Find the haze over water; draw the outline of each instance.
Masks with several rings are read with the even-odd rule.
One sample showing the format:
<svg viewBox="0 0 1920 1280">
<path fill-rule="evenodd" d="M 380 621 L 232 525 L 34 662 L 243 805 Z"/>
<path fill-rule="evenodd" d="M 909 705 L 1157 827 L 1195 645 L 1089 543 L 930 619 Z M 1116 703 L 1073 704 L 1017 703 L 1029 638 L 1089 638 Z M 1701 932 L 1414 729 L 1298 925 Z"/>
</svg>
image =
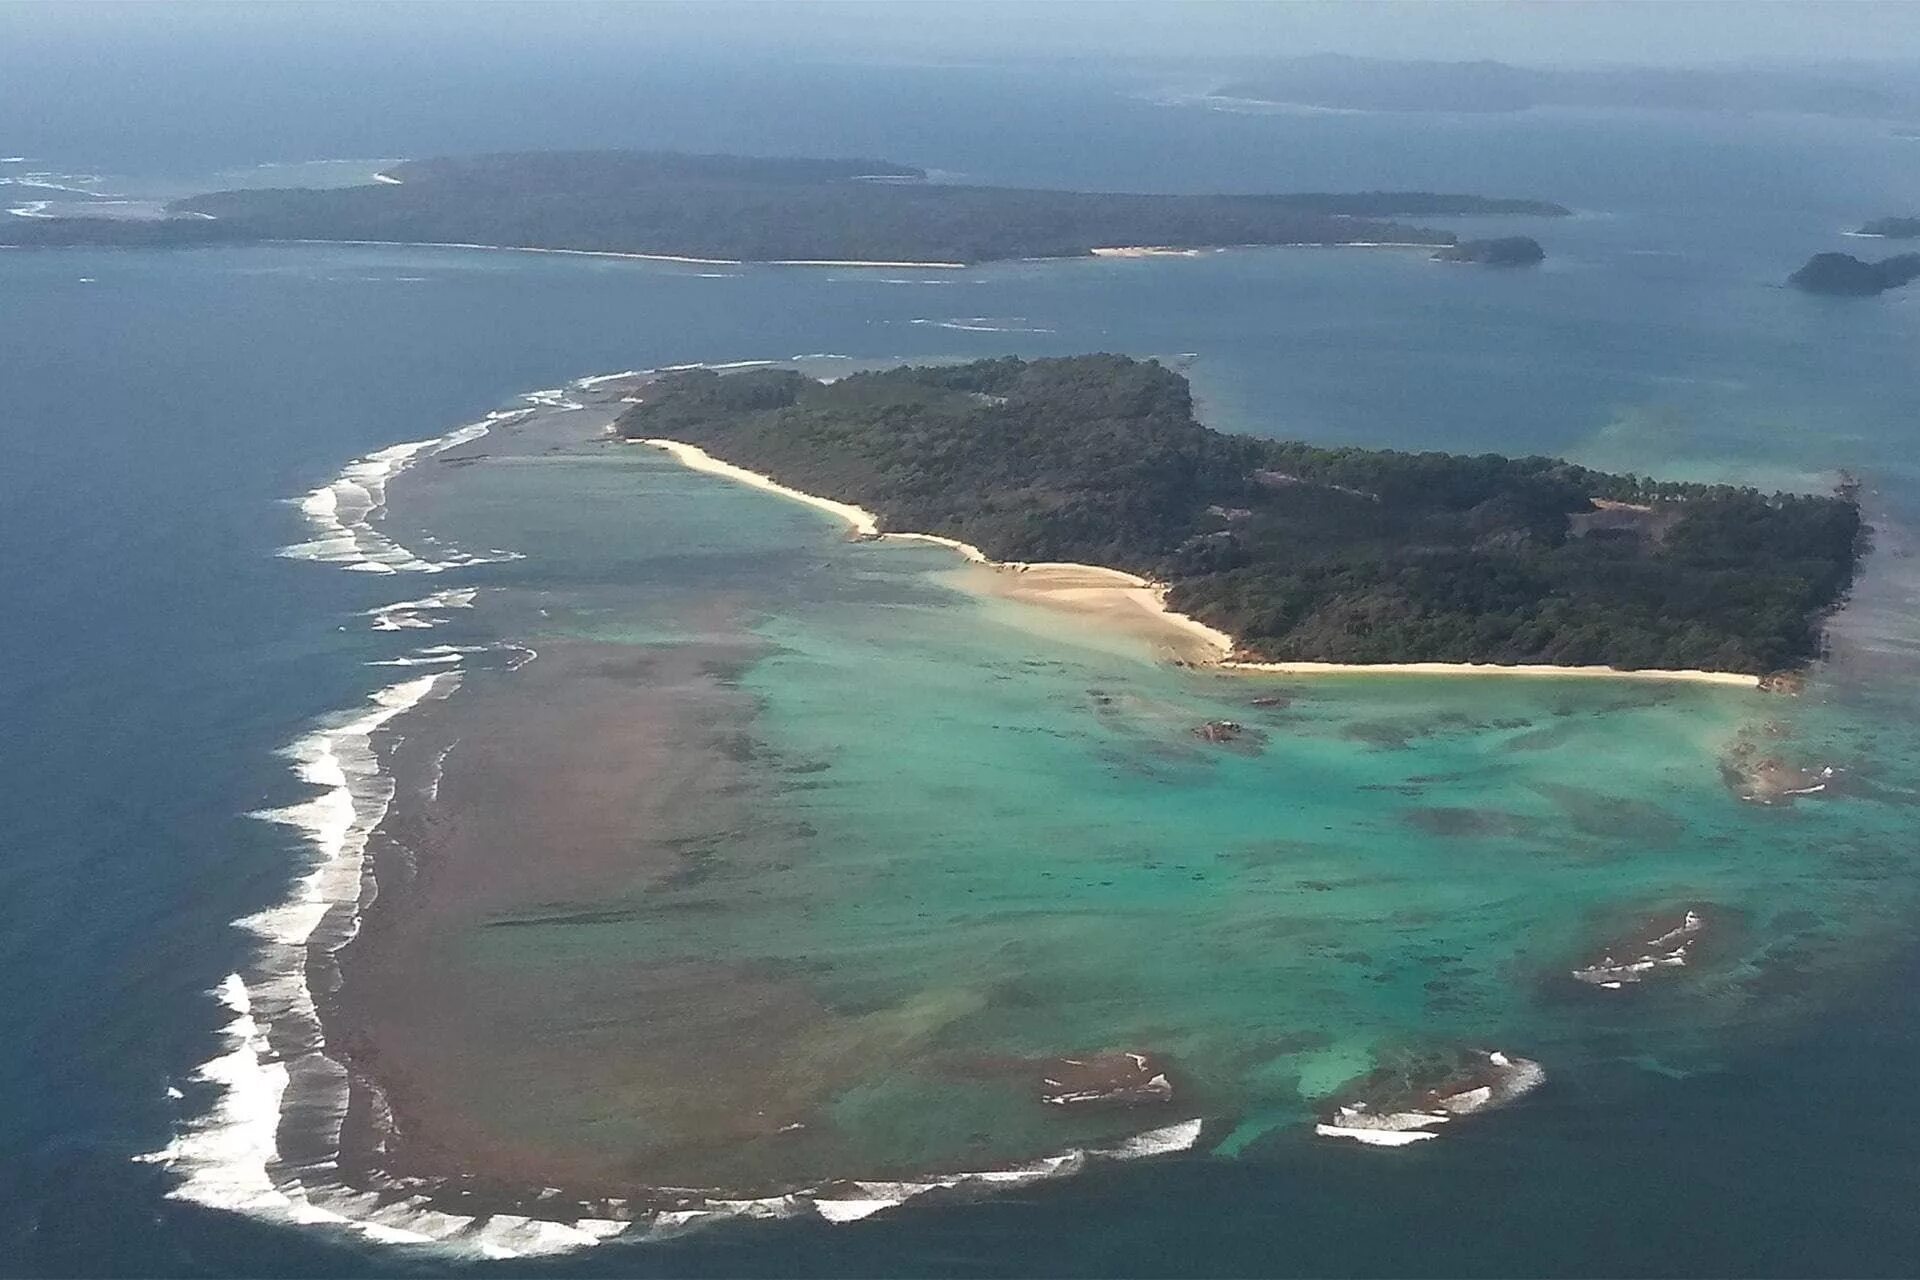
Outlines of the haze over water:
<svg viewBox="0 0 1920 1280">
<path fill-rule="evenodd" d="M 1225 1115 L 1230 1159 L 1115 1167 L 993 1204 L 908 1210 L 856 1226 L 776 1225 L 551 1263 L 579 1270 L 1899 1270 L 1914 1128 L 1900 1105 L 1911 1041 L 1911 680 L 1902 654 L 1871 639 L 1911 625 L 1900 564 L 1872 561 L 1861 597 L 1868 639 L 1796 701 L 1714 690 L 1479 682 L 1286 682 L 1287 707 L 1248 711 L 1253 687 L 1163 670 L 1124 648 L 951 590 L 939 552 L 850 544 L 817 516 L 640 455 L 468 470 L 414 514 L 457 546 L 512 548 L 526 560 L 401 581 L 273 558 L 304 533 L 284 499 L 320 485 L 351 457 L 467 423 L 520 392 L 611 369 L 831 352 L 864 360 L 1109 349 L 1190 360 L 1212 425 L 1333 442 L 1552 454 L 1647 473 L 1822 486 L 1837 466 L 1859 470 L 1894 523 L 1920 509 L 1908 442 L 1917 402 L 1910 298 L 1835 305 L 1775 288 L 1788 269 L 1861 218 L 1907 207 L 1911 144 L 1866 123 L 1538 115 L 1494 120 L 1230 115 L 1100 96 L 1077 100 L 1077 123 L 1105 144 L 1065 154 L 996 135 L 938 139 L 852 111 L 805 151 L 870 151 L 1004 181 L 1205 189 L 1424 187 L 1558 198 L 1581 216 L 1532 228 L 1552 256 L 1538 275 L 1464 273 L 1394 253 L 1283 251 L 1116 263 L 1013 264 L 957 273 L 715 270 L 446 251 L 268 248 L 173 254 L 5 254 L 1 318 L 24 493 L 2 514 L 9 546 L 36 547 L 14 587 L 22 653 L 6 680 L 27 732 L 0 748 L 20 833 L 9 861 L 8 1145 L 22 1151 L 6 1221 L 39 1268 L 242 1271 L 350 1265 L 344 1247 L 159 1201 L 165 1177 L 125 1161 L 211 1101 L 205 1086 L 164 1095 L 214 1052 L 225 1015 L 204 993 L 246 960 L 231 920 L 279 901 L 306 854 L 289 833 L 239 815 L 300 798 L 275 750 L 395 676 L 368 666 L 432 643 L 571 638 L 646 646 L 708 635 L 716 597 L 762 649 L 737 675 L 769 811 L 811 830 L 777 892 L 687 929 L 645 913 L 591 944 L 628 958 L 704 956 L 793 968 L 841 1018 L 909 1008 L 940 1030 L 935 1048 L 1031 1052 L 1141 1044 L 1196 1073 L 1193 1114 Z M 1551 1082 L 1525 1103 L 1411 1152 L 1335 1150 L 1302 1137 L 1300 1093 L 1360 1071 L 1382 1044 L 1462 1037 L 1542 1059 Z M 1692 991 L 1631 1005 L 1568 1001 L 1544 989 L 1607 911 L 1701 899 L 1740 919 L 1740 958 Z M 1023 1149 L 1046 1118 L 906 1072 L 878 1076 L 839 1104 L 854 1133 L 916 1134 L 931 1161 L 987 1130 Z M 1771 719 L 1796 755 L 1845 767 L 1847 794 L 1782 810 L 1743 805 L 1718 777 L 1725 744 Z M 429 636 L 370 632 L 362 611 L 454 584 L 501 588 Z M 1268 733 L 1258 756 L 1206 750 L 1186 730 L 1225 713 Z M 572 1106 L 563 1081 L 528 1078 L 542 1108 Z M 1597 1227 L 1595 1205 L 1644 1227 L 1632 1239 Z M 548 591 L 549 619 L 501 604 Z"/>
</svg>

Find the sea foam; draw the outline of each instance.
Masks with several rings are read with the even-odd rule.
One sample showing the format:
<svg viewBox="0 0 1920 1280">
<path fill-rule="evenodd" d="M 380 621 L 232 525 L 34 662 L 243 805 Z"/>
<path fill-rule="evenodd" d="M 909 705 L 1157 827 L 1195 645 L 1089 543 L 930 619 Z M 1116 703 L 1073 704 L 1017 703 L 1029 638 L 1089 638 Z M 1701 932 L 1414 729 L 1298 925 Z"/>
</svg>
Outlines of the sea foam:
<svg viewBox="0 0 1920 1280">
<path fill-rule="evenodd" d="M 930 1175 L 911 1181 L 840 1180 L 778 1196 L 742 1199 L 714 1189 L 655 1194 L 645 1204 L 603 1199 L 564 1219 L 515 1214 L 462 1215 L 440 1209 L 422 1184 L 377 1180 L 371 1188 L 346 1184 L 337 1165 L 349 1090 L 346 1067 L 327 1055 L 312 983 L 337 981 L 334 957 L 358 932 L 362 910 L 377 891 L 366 866 L 366 845 L 393 802 L 394 781 L 383 771 L 375 737 L 400 715 L 457 689 L 468 655 L 505 649 L 511 671 L 538 656 L 524 645 L 434 645 L 374 665 L 447 667 L 378 689 L 363 706 L 327 718 L 284 750 L 298 779 L 316 790 L 308 799 L 251 815 L 300 833 L 310 864 L 280 903 L 235 922 L 259 941 L 258 956 L 245 973 L 230 974 L 212 994 L 229 1014 L 215 1055 L 194 1070 L 192 1081 L 213 1093 L 203 1109 L 183 1120 L 168 1145 L 137 1159 L 163 1165 L 179 1177 L 168 1197 L 270 1221 L 335 1229 L 374 1241 L 493 1259 L 572 1251 L 623 1236 L 654 1240 L 720 1221 L 812 1216 L 831 1223 L 854 1222 L 932 1192 L 989 1192 L 1077 1173 L 1091 1161 L 1147 1158 L 1191 1149 L 1201 1137 L 1202 1120 L 1193 1119 L 1132 1135 L 1103 1147 L 1073 1148 L 1008 1168 Z M 514 557 L 507 552 L 425 559 L 376 530 L 390 481 L 409 467 L 535 412 L 580 408 L 562 389 L 523 396 L 533 408 L 503 411 L 435 438 L 391 446 L 349 464 L 335 480 L 299 501 L 317 536 L 281 554 L 361 572 L 437 572 Z M 369 610 L 370 628 L 383 631 L 431 629 L 445 612 L 473 607 L 478 589 L 458 586 Z M 634 373 L 578 379 L 570 387 L 583 391 Z M 740 369 L 775 364 L 752 360 L 677 368 Z M 428 792 L 437 793 L 441 766 L 454 743 L 434 763 Z"/>
<path fill-rule="evenodd" d="M 564 387 L 531 392 L 521 397 L 528 407 L 493 412 L 435 438 L 395 444 L 349 463 L 335 479 L 296 500 L 314 536 L 279 550 L 285 558 L 333 563 L 352 571 L 375 573 L 418 572 L 429 573 L 520 558 L 517 553 L 495 550 L 482 553 L 446 552 L 433 559 L 407 549 L 373 526 L 385 509 L 387 485 L 398 475 L 424 460 L 475 441 L 498 427 L 520 422 L 541 410 L 580 410 L 586 405 L 570 397 Z"/>
<path fill-rule="evenodd" d="M 372 619 L 371 629 L 381 631 L 429 629 L 437 625 L 436 615 L 455 610 L 472 608 L 479 591 L 474 588 L 450 588 L 437 591 L 425 597 L 397 602 L 372 609 L 361 615 Z"/>
</svg>

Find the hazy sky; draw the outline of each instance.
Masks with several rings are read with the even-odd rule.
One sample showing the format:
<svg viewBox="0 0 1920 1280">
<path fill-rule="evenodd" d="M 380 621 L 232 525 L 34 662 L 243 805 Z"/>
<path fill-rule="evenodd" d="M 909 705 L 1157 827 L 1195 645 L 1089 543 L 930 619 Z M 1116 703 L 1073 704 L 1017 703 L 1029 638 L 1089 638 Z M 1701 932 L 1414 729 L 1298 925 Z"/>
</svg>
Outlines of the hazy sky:
<svg viewBox="0 0 1920 1280">
<path fill-rule="evenodd" d="M 73 42 L 273 45 L 301 41 L 535 45 L 617 41 L 645 50 L 783 50 L 811 57 L 990 58 L 1028 53 L 1181 57 L 1233 56 L 1336 52 L 1396 58 L 1493 59 L 1534 63 L 1708 63 L 1747 60 L 1920 59 L 1920 4 L 1910 0 L 1563 0 L 1097 0 L 822 0 L 715 0 L 680 3 L 474 3 L 452 0 L 417 3 L 283 3 L 278 0 L 100 3 L 83 0 L 0 0 L 0 34 L 46 46 Z"/>
</svg>

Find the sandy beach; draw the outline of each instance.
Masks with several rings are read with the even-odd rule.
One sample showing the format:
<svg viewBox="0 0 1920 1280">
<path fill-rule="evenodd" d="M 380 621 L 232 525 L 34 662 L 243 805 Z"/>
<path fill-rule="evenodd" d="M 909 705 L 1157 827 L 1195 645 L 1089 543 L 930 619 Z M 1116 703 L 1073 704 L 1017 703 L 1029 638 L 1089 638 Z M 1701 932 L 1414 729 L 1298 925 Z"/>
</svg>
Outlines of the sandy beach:
<svg viewBox="0 0 1920 1280">
<path fill-rule="evenodd" d="M 1296 676 L 1369 674 L 1380 675 L 1509 676 L 1560 678 L 1591 678 L 1695 682 L 1757 689 L 1763 681 L 1759 675 L 1689 669 L 1622 669 L 1598 665 L 1565 666 L 1546 664 L 1447 663 L 1433 662 L 1347 664 L 1303 661 L 1276 662 L 1231 660 L 1219 664 L 1223 670 L 1253 674 L 1274 674 Z"/>
<path fill-rule="evenodd" d="M 1697 683 L 1759 689 L 1763 678 L 1751 674 L 1685 669 L 1622 669 L 1597 665 L 1512 664 L 1421 662 L 1358 664 L 1304 661 L 1262 661 L 1237 658 L 1238 645 L 1232 636 L 1167 607 L 1165 586 L 1121 570 L 1085 564 L 997 562 L 970 544 L 933 534 L 881 532 L 875 514 L 861 507 L 810 494 L 715 457 L 691 443 L 654 438 L 638 441 L 666 452 L 691 469 L 717 475 L 824 510 L 843 520 L 862 538 L 925 542 L 949 547 L 973 565 L 955 578 L 963 587 L 983 595 L 1059 610 L 1082 620 L 1112 628 L 1146 642 L 1155 652 L 1183 663 L 1246 676 L 1277 675 L 1294 677 L 1365 675 L 1457 676 L 1607 679 Z"/>
<path fill-rule="evenodd" d="M 763 265 L 780 266 L 930 269 L 959 270 L 968 268 L 970 264 L 962 262 L 938 261 L 839 260 L 769 260 Z"/>
<path fill-rule="evenodd" d="M 716 259 L 676 255 L 619 251 L 498 245 L 464 242 L 412 242 L 404 241 L 309 239 L 278 240 L 273 243 L 402 248 L 443 248 L 639 260 L 698 265 L 731 266 L 745 265 L 741 260 Z"/>
<path fill-rule="evenodd" d="M 1071 615 L 1076 620 L 1143 642 L 1158 656 L 1190 666 L 1217 665 L 1232 651 L 1233 643 L 1228 635 L 1166 607 L 1163 586 L 1119 570 L 1074 563 L 988 563 L 966 566 L 952 577 L 957 584 L 974 594 L 1013 601 Z"/>
<path fill-rule="evenodd" d="M 777 260 L 755 261 L 643 252 L 487 244 L 468 242 L 418 242 L 371 240 L 289 239 L 276 243 L 406 248 L 444 248 L 576 256 L 700 265 L 725 266 L 759 265 L 770 266 L 961 270 L 971 265 L 963 262 L 855 260 Z M 383 177 L 376 180 L 398 186 L 401 180 Z"/>
</svg>

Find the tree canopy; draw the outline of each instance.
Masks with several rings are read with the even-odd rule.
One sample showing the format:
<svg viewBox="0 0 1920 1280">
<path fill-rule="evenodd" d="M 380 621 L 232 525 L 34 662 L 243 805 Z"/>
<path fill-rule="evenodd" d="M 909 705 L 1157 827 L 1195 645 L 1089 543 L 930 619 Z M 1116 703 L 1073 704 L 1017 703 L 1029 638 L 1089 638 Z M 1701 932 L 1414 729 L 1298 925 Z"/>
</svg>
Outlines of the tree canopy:
<svg viewBox="0 0 1920 1280">
<path fill-rule="evenodd" d="M 755 261 L 849 260 L 969 263 L 999 259 L 1085 255 L 1096 247 L 1391 243 L 1450 245 L 1454 233 L 1394 223 L 1389 218 L 1492 214 L 1565 215 L 1564 207 L 1539 201 L 1421 192 L 1304 193 L 1263 195 L 1164 195 L 1007 188 L 930 182 L 918 168 L 872 159 L 820 160 L 623 151 L 513 153 L 409 161 L 393 166 L 379 183 L 346 188 L 225 191 L 190 197 L 169 205 L 170 218 L 139 223 L 80 218 L 0 219 L 0 243 L 144 245 L 273 239 L 474 244 Z"/>
<path fill-rule="evenodd" d="M 862 373 L 826 385 L 781 368 L 726 374 L 694 369 L 661 377 L 619 421 L 622 436 L 683 440 L 802 489 L 874 510 L 884 529 L 935 533 L 969 542 L 1001 561 L 1080 561 L 1126 569 L 1169 583 L 1172 606 L 1235 635 L 1248 655 L 1278 660 L 1544 662 L 1771 672 L 1801 664 L 1818 653 L 1821 617 L 1848 589 L 1863 536 L 1857 507 L 1845 497 L 1793 495 L 1601 473 L 1556 459 L 1328 448 L 1214 432 L 1195 421 L 1186 379 L 1154 362 L 1103 354 L 1028 362 L 1013 358 Z"/>
</svg>

